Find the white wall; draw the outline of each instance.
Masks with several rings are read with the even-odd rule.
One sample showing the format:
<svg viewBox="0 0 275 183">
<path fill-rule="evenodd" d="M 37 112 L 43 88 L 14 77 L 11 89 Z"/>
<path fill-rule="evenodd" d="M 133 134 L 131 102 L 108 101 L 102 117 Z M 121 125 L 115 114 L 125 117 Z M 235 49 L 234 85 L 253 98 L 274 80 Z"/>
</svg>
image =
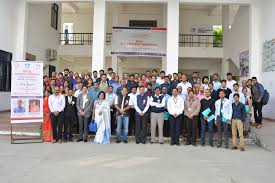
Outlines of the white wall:
<svg viewBox="0 0 275 183">
<path fill-rule="evenodd" d="M 55 29 L 51 27 L 51 5 L 52 4 L 49 3 L 45 4 L 29 4 L 28 23 L 27 30 L 28 28 L 27 41 L 27 46 L 26 50 L 27 52 L 36 56 L 36 60 L 43 61 L 44 61 L 44 67 L 50 64 L 53 65 L 57 65 L 57 61 L 50 62 L 46 61 L 46 49 L 50 48 L 58 51 L 59 45 L 59 30 L 55 30 Z M 45 71 L 44 72 L 48 69 L 45 69 Z M 58 9 L 61 10 L 61 8 Z M 60 24 L 60 19 L 59 22 Z"/>
<path fill-rule="evenodd" d="M 13 54 L 13 58 L 15 58 L 16 52 L 16 43 L 17 31 L 16 26 L 17 28 L 18 14 L 18 3 L 16 0 L 10 1 L 12 0 L 1 0 L 0 3 L 0 20 L 1 24 L 0 33 L 0 50 L 4 50 L 5 51 L 10 52 Z M 0 92 L 0 99 L 1 103 L 0 106 L 0 111 L 5 110 L 9 110 L 10 108 L 10 92 Z"/>
<path fill-rule="evenodd" d="M 236 16 L 237 17 L 231 27 L 227 34 L 224 35 L 223 50 L 224 55 L 224 59 L 232 59 L 232 60 L 238 68 L 239 66 L 239 57 L 240 53 L 244 51 L 249 50 L 249 7 L 247 6 L 240 6 Z"/>
<path fill-rule="evenodd" d="M 260 3 L 260 25 L 259 23 L 260 31 L 260 49 L 259 51 L 261 55 L 262 53 L 262 46 L 264 41 L 274 39 L 275 37 L 275 26 L 274 22 L 275 18 L 275 1 L 273 0 L 266 0 Z M 269 92 L 270 94 L 270 100 L 268 105 L 263 108 L 264 117 L 275 119 L 274 106 L 275 108 L 275 82 L 274 80 L 275 72 L 261 72 L 259 80 Z"/>
</svg>

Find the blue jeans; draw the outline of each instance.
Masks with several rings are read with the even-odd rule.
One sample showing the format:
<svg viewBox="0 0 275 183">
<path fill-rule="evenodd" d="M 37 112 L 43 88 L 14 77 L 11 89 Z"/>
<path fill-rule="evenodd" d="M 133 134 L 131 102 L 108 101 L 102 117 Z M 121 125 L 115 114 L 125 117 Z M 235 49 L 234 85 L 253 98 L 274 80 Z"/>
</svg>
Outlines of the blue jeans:
<svg viewBox="0 0 275 183">
<path fill-rule="evenodd" d="M 216 121 L 217 125 L 218 133 L 218 144 L 221 145 L 222 145 L 222 130 L 224 130 L 224 141 L 225 145 L 228 145 L 229 141 L 229 140 L 228 124 L 223 122 L 222 123 L 222 118 L 218 116 Z"/>
<path fill-rule="evenodd" d="M 210 122 L 206 121 L 202 116 L 201 118 L 201 144 L 205 144 L 205 130 L 207 123 L 208 125 L 209 140 L 209 144 L 212 145 L 213 145 L 213 134 L 214 136 L 213 126 L 214 120 L 213 120 Z"/>
<path fill-rule="evenodd" d="M 118 140 L 120 141 L 121 137 L 121 132 L 122 126 L 123 124 L 123 134 L 124 140 L 127 140 L 128 138 L 128 129 L 129 121 L 129 117 L 127 116 L 118 115 L 117 120 L 117 127 L 116 131 L 117 139 Z"/>
</svg>

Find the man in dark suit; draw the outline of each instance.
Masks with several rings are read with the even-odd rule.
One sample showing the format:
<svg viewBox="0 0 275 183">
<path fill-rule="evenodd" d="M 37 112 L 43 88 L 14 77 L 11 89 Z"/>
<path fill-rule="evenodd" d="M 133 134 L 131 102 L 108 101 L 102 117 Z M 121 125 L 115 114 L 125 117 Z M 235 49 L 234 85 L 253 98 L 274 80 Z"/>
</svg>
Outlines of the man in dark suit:
<svg viewBox="0 0 275 183">
<path fill-rule="evenodd" d="M 64 141 L 67 142 L 67 138 L 71 143 L 72 141 L 72 135 L 74 123 L 76 119 L 76 111 L 77 113 L 76 104 L 77 98 L 73 96 L 73 90 L 71 87 L 68 91 L 68 96 L 65 97 L 65 107 L 64 114 L 65 118 L 64 125 L 64 131 L 63 138 L 64 136 Z M 68 137 L 69 135 L 69 139 Z"/>
</svg>

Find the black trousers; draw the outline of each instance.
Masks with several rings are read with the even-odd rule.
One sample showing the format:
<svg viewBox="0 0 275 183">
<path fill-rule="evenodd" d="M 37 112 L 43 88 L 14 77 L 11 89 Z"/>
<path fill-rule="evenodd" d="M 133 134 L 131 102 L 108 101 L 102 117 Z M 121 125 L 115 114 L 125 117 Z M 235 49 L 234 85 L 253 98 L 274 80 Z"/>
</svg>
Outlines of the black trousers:
<svg viewBox="0 0 275 183">
<path fill-rule="evenodd" d="M 53 136 L 53 140 L 57 140 L 62 139 L 62 134 L 63 118 L 63 112 L 60 112 L 56 117 L 52 112 L 50 115 L 52 127 Z"/>
<path fill-rule="evenodd" d="M 111 134 L 115 134 L 115 128 L 116 130 L 115 121 L 115 112 L 116 114 L 115 108 L 111 108 L 110 116 L 111 118 Z"/>
<path fill-rule="evenodd" d="M 198 116 L 195 116 L 191 119 L 187 117 L 186 119 L 187 135 L 187 143 L 197 144 L 196 143 L 197 138 L 198 124 Z"/>
<path fill-rule="evenodd" d="M 173 115 L 169 115 L 170 132 L 171 138 L 171 142 L 175 144 L 178 143 L 179 143 L 180 134 L 181 128 L 182 119 L 182 115 L 177 116 L 176 119 Z"/>
<path fill-rule="evenodd" d="M 129 124 L 128 131 L 128 135 L 133 135 L 135 134 L 134 130 L 135 132 L 135 123 L 136 119 L 135 118 L 135 113 L 136 113 L 135 109 L 131 108 L 129 111 Z"/>
<path fill-rule="evenodd" d="M 66 140 L 69 138 L 67 137 L 72 138 L 73 136 L 73 130 L 76 118 L 76 116 L 65 116 L 64 125 L 64 131 L 63 136 L 64 140 Z"/>
<path fill-rule="evenodd" d="M 149 119 L 149 113 L 147 112 L 142 116 L 138 115 L 140 114 L 136 112 L 135 115 L 135 134 L 136 142 L 141 143 L 139 142 L 144 143 L 146 143 L 147 131 L 147 126 Z"/>
<path fill-rule="evenodd" d="M 255 122 L 258 124 L 262 124 L 262 103 L 260 102 L 253 102 L 254 114 Z"/>
</svg>

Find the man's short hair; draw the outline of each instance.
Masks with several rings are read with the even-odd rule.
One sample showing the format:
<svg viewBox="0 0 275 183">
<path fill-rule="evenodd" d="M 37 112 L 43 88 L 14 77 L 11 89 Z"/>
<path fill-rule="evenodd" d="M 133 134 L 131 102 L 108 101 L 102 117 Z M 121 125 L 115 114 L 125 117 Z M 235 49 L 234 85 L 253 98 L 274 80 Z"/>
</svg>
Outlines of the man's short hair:
<svg viewBox="0 0 275 183">
<path fill-rule="evenodd" d="M 238 85 L 240 84 L 236 83 L 232 86 L 234 87 L 235 86 L 240 86 Z"/>
<path fill-rule="evenodd" d="M 112 68 L 108 68 L 107 71 L 113 71 L 113 69 Z"/>
<path fill-rule="evenodd" d="M 58 75 L 62 75 L 63 77 L 63 73 L 61 72 L 59 72 Z"/>
<path fill-rule="evenodd" d="M 69 69 L 65 68 L 67 69 L 64 69 L 64 72 L 67 71 L 69 72 Z"/>
<path fill-rule="evenodd" d="M 227 75 L 228 76 L 232 76 L 232 73 L 228 72 Z"/>
<path fill-rule="evenodd" d="M 224 93 L 225 95 L 225 90 L 221 90 L 220 89 L 219 94 L 221 93 Z"/>
<path fill-rule="evenodd" d="M 215 75 L 218 76 L 220 76 L 216 73 L 212 75 L 215 76 Z"/>
<path fill-rule="evenodd" d="M 254 76 L 254 78 L 253 76 L 251 80 L 257 80 L 257 77 Z"/>
<path fill-rule="evenodd" d="M 239 99 L 240 95 L 237 93 L 236 92 L 233 96 L 233 97 L 237 96 Z"/>
<path fill-rule="evenodd" d="M 224 78 L 222 81 L 221 79 L 221 83 L 225 82 L 226 84 L 226 80 Z"/>
<path fill-rule="evenodd" d="M 159 89 L 160 91 L 160 87 L 156 87 L 155 90 Z"/>
<path fill-rule="evenodd" d="M 172 91 L 174 90 L 178 91 L 178 88 L 173 88 Z"/>
</svg>

